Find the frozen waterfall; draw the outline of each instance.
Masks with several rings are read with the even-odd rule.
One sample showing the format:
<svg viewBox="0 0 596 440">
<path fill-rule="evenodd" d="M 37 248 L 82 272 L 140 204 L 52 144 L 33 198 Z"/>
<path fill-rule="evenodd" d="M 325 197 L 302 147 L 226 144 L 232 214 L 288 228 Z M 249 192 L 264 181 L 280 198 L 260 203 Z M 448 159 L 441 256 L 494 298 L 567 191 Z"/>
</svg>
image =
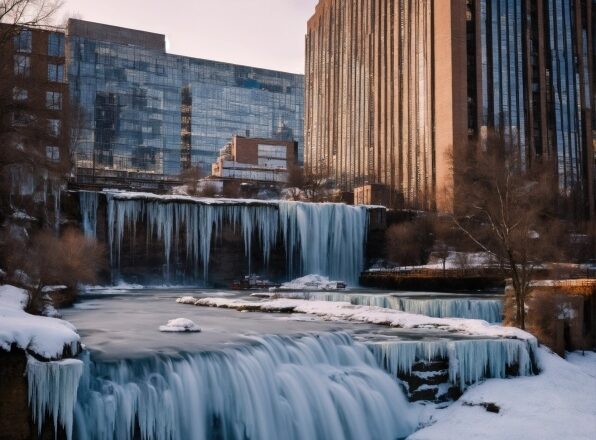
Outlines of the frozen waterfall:
<svg viewBox="0 0 596 440">
<path fill-rule="evenodd" d="M 534 354 L 537 349 L 537 340 L 502 339 L 470 339 L 452 340 L 410 341 L 404 340 L 379 342 L 367 344 L 380 364 L 394 376 L 400 373 L 411 373 L 414 363 L 418 361 L 429 361 L 439 359 L 447 359 L 449 363 L 449 379 L 452 384 L 457 385 L 462 389 L 485 378 L 505 378 L 510 368 L 516 368 L 517 375 L 524 376 L 534 374 Z"/>
<path fill-rule="evenodd" d="M 97 228 L 97 216 L 99 196 L 97 192 L 87 191 L 79 191 L 79 201 L 82 225 L 85 236 L 90 237 L 95 237 Z"/>
<path fill-rule="evenodd" d="M 502 322 L 503 304 L 501 299 L 451 298 L 407 298 L 386 294 L 379 295 L 373 294 L 362 294 L 338 292 L 305 292 L 303 296 L 308 300 L 336 301 L 350 302 L 355 305 L 375 306 L 434 317 L 444 318 L 451 317 L 475 319 L 481 319 L 491 323 Z M 288 294 L 280 293 L 280 296 L 296 297 L 295 293 Z"/>
<path fill-rule="evenodd" d="M 243 235 L 245 253 L 250 265 L 251 248 L 258 246 L 263 260 L 266 265 L 272 251 L 280 241 L 285 248 L 288 275 L 292 277 L 299 274 L 316 273 L 356 284 L 364 263 L 364 248 L 367 234 L 368 212 L 366 207 L 329 203 L 311 203 L 280 201 L 258 201 L 215 199 L 199 199 L 187 197 L 141 195 L 136 197 L 126 193 L 108 193 L 108 240 L 113 266 L 118 267 L 125 234 L 129 231 L 134 236 L 137 226 L 143 222 L 147 228 L 146 243 L 155 238 L 163 243 L 163 260 L 168 272 L 173 254 L 179 243 L 183 243 L 187 258 L 206 280 L 208 275 L 212 238 L 219 233 L 224 225 L 231 225 Z M 92 201 L 85 198 L 83 210 L 92 209 Z M 92 225 L 93 216 L 84 214 L 83 219 L 89 218 Z"/>
<path fill-rule="evenodd" d="M 379 368 L 371 352 L 362 343 L 355 343 L 348 333 L 332 333 L 295 338 L 276 336 L 255 338 L 252 345 L 199 354 L 181 354 L 178 358 L 156 357 L 145 360 L 129 360 L 101 363 L 86 362 L 86 371 L 80 386 L 75 416 L 75 438 L 80 439 L 225 439 L 393 439 L 406 437 L 416 429 L 418 418 L 417 409 L 408 403 L 396 380 Z"/>
<path fill-rule="evenodd" d="M 55 432 L 57 432 L 59 424 L 64 430 L 68 439 L 72 438 L 73 415 L 79 382 L 83 369 L 83 362 L 75 359 L 68 359 L 60 361 L 40 362 L 29 355 L 27 363 L 27 370 L 29 401 L 34 422 L 38 428 L 38 435 L 40 434 L 47 414 L 52 417 Z"/>
</svg>

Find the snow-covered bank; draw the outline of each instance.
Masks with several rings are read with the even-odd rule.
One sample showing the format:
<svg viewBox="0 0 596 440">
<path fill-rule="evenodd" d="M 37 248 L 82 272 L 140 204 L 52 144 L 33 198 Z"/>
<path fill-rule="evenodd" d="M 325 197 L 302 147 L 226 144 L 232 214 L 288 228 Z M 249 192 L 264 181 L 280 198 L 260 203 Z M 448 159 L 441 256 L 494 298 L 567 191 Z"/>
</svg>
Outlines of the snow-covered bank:
<svg viewBox="0 0 596 440">
<path fill-rule="evenodd" d="M 596 371 L 596 356 L 592 355 L 581 359 L 584 368 L 562 359 L 545 348 L 541 348 L 536 352 L 543 372 L 538 376 L 507 379 L 491 379 L 467 390 L 459 400 L 447 408 L 434 411 L 429 422 L 430 426 L 411 435 L 408 440 L 454 440 L 465 439 L 500 440 L 504 439 L 521 440 L 558 440 L 562 439 L 589 440 L 596 438 L 596 378 L 586 371 Z M 491 403 L 497 406 L 493 408 L 499 413 L 487 411 L 483 405 Z M 571 359 L 576 362 L 576 354 Z"/>
<path fill-rule="evenodd" d="M 434 317 L 445 318 L 454 317 L 458 318 L 481 319 L 491 323 L 501 322 L 503 313 L 503 301 L 499 298 L 477 298 L 461 297 L 415 298 L 403 297 L 391 294 L 364 294 L 333 291 L 334 292 L 307 291 L 310 289 L 302 289 L 301 291 L 283 292 L 269 292 L 265 295 L 261 293 L 250 295 L 259 297 L 301 299 L 337 302 L 349 302 L 354 305 L 364 305 L 381 307 Z M 336 290 L 332 288 L 326 289 L 311 289 L 314 290 Z"/>
<path fill-rule="evenodd" d="M 78 353 L 80 338 L 74 326 L 68 322 L 57 318 L 31 315 L 23 311 L 29 297 L 25 290 L 9 285 L 1 285 L 0 290 L 0 349 L 9 351 L 13 344 L 22 349 L 47 359 L 59 359 L 67 348 L 72 355 Z"/>
<path fill-rule="evenodd" d="M 235 309 L 242 310 L 269 312 L 304 313 L 316 315 L 328 320 L 345 320 L 390 326 L 402 328 L 430 328 L 463 334 L 490 337 L 502 337 L 536 341 L 535 337 L 528 333 L 517 328 L 492 325 L 485 321 L 472 319 L 448 318 L 436 318 L 373 306 L 359 306 L 344 302 L 311 301 L 296 299 L 277 299 L 258 302 L 238 299 L 218 298 L 201 298 L 194 301 L 194 305 Z M 192 303 L 187 299 L 186 303 Z"/>
</svg>

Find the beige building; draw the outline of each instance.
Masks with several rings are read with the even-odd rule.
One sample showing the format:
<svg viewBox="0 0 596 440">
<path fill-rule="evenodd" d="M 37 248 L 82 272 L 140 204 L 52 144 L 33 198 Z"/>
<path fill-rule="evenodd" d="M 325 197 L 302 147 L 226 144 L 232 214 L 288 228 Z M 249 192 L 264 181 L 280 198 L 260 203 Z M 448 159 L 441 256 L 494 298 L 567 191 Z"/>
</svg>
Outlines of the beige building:
<svg viewBox="0 0 596 440">
<path fill-rule="evenodd" d="M 248 138 L 240 136 L 234 136 L 230 142 L 220 150 L 219 156 L 212 165 L 212 176 L 227 179 L 234 179 L 246 181 L 276 183 L 285 183 L 288 179 L 289 169 L 296 163 L 296 143 L 292 141 L 287 141 L 257 138 Z"/>
<path fill-rule="evenodd" d="M 388 185 L 409 206 L 450 211 L 457 202 L 457 151 L 467 148 L 471 143 L 482 144 L 490 131 L 499 131 L 507 142 L 508 154 L 516 155 L 522 164 L 530 166 L 535 157 L 548 157 L 554 161 L 560 191 L 568 197 L 571 209 L 581 216 L 594 214 L 594 109 L 592 28 L 596 15 L 592 2 L 571 2 L 564 0 L 320 0 L 308 25 L 306 41 L 305 110 L 305 165 L 308 170 L 333 176 L 344 191 L 370 184 Z"/>
</svg>

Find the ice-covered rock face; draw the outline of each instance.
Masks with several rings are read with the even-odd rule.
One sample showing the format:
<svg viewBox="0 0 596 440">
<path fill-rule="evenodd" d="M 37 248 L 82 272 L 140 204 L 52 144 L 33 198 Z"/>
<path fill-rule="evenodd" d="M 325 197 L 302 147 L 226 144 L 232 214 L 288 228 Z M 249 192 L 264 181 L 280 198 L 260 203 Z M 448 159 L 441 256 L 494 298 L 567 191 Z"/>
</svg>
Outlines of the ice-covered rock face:
<svg viewBox="0 0 596 440">
<path fill-rule="evenodd" d="M 74 436 L 79 439 L 132 439 L 138 422 L 138 438 L 145 439 L 339 439 L 387 439 L 404 438 L 416 429 L 419 417 L 417 409 L 409 404 L 397 382 L 379 368 L 369 350 L 345 333 L 334 333 L 293 338 L 276 336 L 257 338 L 252 345 L 215 352 L 181 356 L 174 359 L 156 357 L 148 360 L 128 361 L 93 364 L 88 360 L 77 403 Z"/>
<path fill-rule="evenodd" d="M 356 284 L 364 263 L 364 248 L 367 230 L 368 212 L 366 207 L 327 203 L 308 203 L 283 201 L 261 202 L 238 200 L 215 200 L 176 196 L 157 196 L 149 194 L 108 193 L 108 238 L 112 265 L 118 267 L 125 231 L 135 231 L 138 224 L 144 222 L 148 228 L 147 242 L 156 239 L 164 243 L 164 265 L 169 268 L 174 246 L 178 243 L 186 248 L 186 257 L 201 271 L 204 280 L 208 280 L 208 273 L 212 236 L 220 231 L 225 223 L 234 225 L 244 238 L 245 256 L 250 256 L 253 245 L 259 245 L 263 260 L 266 264 L 274 247 L 281 241 L 286 251 L 288 276 L 315 273 Z M 93 209 L 93 201 L 85 199 L 83 219 L 92 219 L 93 215 L 86 211 Z"/>
</svg>

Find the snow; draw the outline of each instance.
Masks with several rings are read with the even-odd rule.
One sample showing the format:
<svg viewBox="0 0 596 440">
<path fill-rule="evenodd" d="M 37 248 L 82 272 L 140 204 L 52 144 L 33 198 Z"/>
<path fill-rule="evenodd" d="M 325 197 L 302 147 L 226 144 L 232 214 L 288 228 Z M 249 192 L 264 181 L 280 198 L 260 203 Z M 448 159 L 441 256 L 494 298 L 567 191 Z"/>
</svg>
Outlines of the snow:
<svg viewBox="0 0 596 440">
<path fill-rule="evenodd" d="M 105 286 L 99 285 L 85 285 L 81 286 L 81 291 L 88 293 L 108 293 L 106 294 L 115 293 L 120 293 L 124 291 L 145 289 L 147 287 L 139 284 L 127 283 L 123 281 L 120 281 L 114 285 L 109 285 Z"/>
<path fill-rule="evenodd" d="M 160 332 L 200 332 L 201 330 L 192 320 L 184 318 L 178 318 L 169 320 L 167 324 L 159 327 Z"/>
<path fill-rule="evenodd" d="M 77 352 L 80 339 L 74 326 L 66 321 L 50 317 L 30 315 L 23 310 L 27 303 L 28 295 L 25 290 L 9 285 L 1 285 L 0 290 L 0 349 L 10 351 L 12 343 L 20 348 L 34 353 L 47 359 L 55 359 L 61 357 L 66 346 L 70 347 L 72 354 Z"/>
<path fill-rule="evenodd" d="M 436 318 L 373 306 L 354 305 L 344 302 L 311 301 L 298 299 L 277 299 L 258 302 L 238 299 L 216 298 L 203 298 L 195 301 L 195 305 L 237 309 L 237 310 L 256 310 L 266 312 L 283 312 L 304 313 L 316 315 L 328 320 L 344 320 L 384 325 L 403 328 L 431 328 L 464 334 L 491 337 L 504 337 L 535 341 L 534 336 L 517 328 L 492 325 L 483 320 L 454 318 Z"/>
<path fill-rule="evenodd" d="M 289 282 L 284 283 L 277 288 L 273 288 L 269 290 L 289 290 L 306 291 L 329 290 L 337 290 L 337 283 L 341 281 L 331 281 L 328 277 L 315 274 L 311 274 L 293 280 Z"/>
<path fill-rule="evenodd" d="M 47 285 L 49 286 L 44 286 L 42 289 L 42 293 L 50 293 L 67 289 L 68 287 L 64 285 Z"/>
<path fill-rule="evenodd" d="M 430 421 L 431 425 L 411 435 L 408 440 L 430 440 L 471 439 L 494 440 L 509 439 L 540 440 L 560 439 L 593 440 L 596 436 L 596 379 L 593 374 L 596 370 L 596 356 L 592 353 L 584 359 L 578 361 L 580 355 L 575 353 L 570 356 L 571 362 L 566 361 L 544 348 L 539 348 L 537 354 L 542 370 L 541 374 L 537 376 L 508 379 L 491 379 L 479 385 L 469 388 L 458 401 L 446 408 L 433 411 Z M 489 412 L 479 405 L 493 403 L 499 407 L 499 413 Z"/>
<path fill-rule="evenodd" d="M 38 220 L 36 218 L 28 214 L 24 211 L 20 210 L 15 210 L 11 216 L 14 219 L 19 220 L 34 221 Z"/>
</svg>

